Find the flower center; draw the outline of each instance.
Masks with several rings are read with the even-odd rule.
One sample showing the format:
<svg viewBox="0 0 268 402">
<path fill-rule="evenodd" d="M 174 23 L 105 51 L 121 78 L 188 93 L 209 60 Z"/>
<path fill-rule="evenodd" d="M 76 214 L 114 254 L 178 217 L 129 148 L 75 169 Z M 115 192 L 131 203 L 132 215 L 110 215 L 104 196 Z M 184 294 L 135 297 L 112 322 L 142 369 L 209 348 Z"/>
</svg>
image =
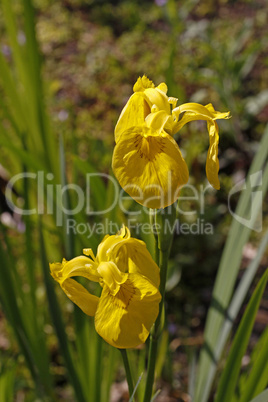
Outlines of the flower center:
<svg viewBox="0 0 268 402">
<path fill-rule="evenodd" d="M 137 135 L 136 139 L 134 141 L 135 148 L 136 148 L 138 152 L 140 157 L 143 158 L 147 159 L 148 161 L 152 161 L 156 159 L 157 155 L 158 155 L 163 152 L 164 152 L 164 143 L 162 138 L 161 135 L 156 136 L 152 135 L 147 135 L 146 133 L 142 135 Z"/>
<path fill-rule="evenodd" d="M 135 293 L 135 289 L 133 284 L 132 283 L 128 278 L 126 281 L 126 282 L 121 285 L 120 284 L 120 288 L 118 292 L 113 298 L 113 303 L 119 307 L 126 309 L 127 309 L 128 306 L 131 300 Z"/>
</svg>

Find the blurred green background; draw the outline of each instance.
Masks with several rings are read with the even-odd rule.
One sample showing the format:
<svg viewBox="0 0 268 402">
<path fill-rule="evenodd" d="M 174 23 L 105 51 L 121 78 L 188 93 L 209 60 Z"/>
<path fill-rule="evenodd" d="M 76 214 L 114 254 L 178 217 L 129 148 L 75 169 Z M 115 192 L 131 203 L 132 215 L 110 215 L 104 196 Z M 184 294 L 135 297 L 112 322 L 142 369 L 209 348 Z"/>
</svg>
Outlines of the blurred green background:
<svg viewBox="0 0 268 402">
<path fill-rule="evenodd" d="M 161 366 L 161 385 L 166 390 L 165 401 L 187 400 L 188 372 L 187 364 L 193 348 L 199 349 L 202 343 L 205 320 L 219 263 L 232 218 L 228 210 L 228 193 L 234 185 L 245 178 L 263 135 L 268 119 L 268 30 L 268 9 L 265 1 L 191 0 L 122 1 L 36 0 L 32 9 L 29 1 L 3 1 L 0 10 L 1 54 L 0 85 L 1 213 L 1 260 L 8 270 L 2 273 L 0 323 L 0 386 L 17 401 L 32 401 L 38 398 L 32 379 L 36 370 L 42 378 L 40 400 L 74 400 L 58 341 L 60 329 L 55 330 L 49 314 L 47 294 L 52 285 L 46 273 L 47 262 L 80 254 L 83 246 L 95 249 L 102 235 L 89 239 L 82 235 L 72 239 L 66 235 L 65 227 L 57 227 L 53 215 L 6 218 L 10 211 L 3 196 L 8 179 L 18 173 L 42 171 L 55 174 L 53 184 L 76 183 L 85 188 L 85 173 L 94 172 L 111 173 L 111 162 L 114 143 L 114 126 L 138 76 L 145 74 L 157 85 L 164 80 L 168 86 L 168 95 L 179 98 L 178 104 L 187 102 L 212 103 L 217 111 L 231 111 L 232 119 L 219 122 L 220 132 L 219 158 L 221 191 L 206 191 L 204 214 L 199 215 L 200 205 L 192 201 L 182 201 L 181 208 L 188 211 L 197 209 L 194 221 L 201 219 L 213 225 L 213 235 L 176 235 L 171 255 L 167 300 L 166 298 L 169 357 L 165 359 L 165 346 Z M 205 163 L 208 144 L 206 124 L 194 121 L 182 129 L 177 138 L 189 168 L 192 184 L 197 188 L 206 184 Z M 83 328 L 81 346 L 90 331 L 78 313 L 74 330 L 72 306 L 62 293 L 57 292 L 68 339 L 83 356 L 76 338 L 77 328 Z M 257 253 L 258 246 L 268 225 L 268 204 L 263 202 L 263 231 L 252 233 L 243 250 L 240 275 Z M 36 183 L 27 181 L 17 186 L 13 195 L 19 205 L 36 207 Z M 105 205 L 105 198 L 113 198 L 113 190 L 105 180 L 95 179 L 92 203 L 98 209 Z M 258 315 L 252 338 L 252 346 L 268 323 L 267 294 Z M 124 394 L 119 385 L 123 375 L 119 362 L 114 372 L 110 367 L 108 382 L 118 386 L 119 400 L 124 400 Z M 29 368 L 32 357 L 27 358 L 26 336 L 35 354 L 40 352 L 40 345 L 46 344 L 46 352 Z M 105 217 L 120 224 L 126 217 L 117 209 Z M 80 222 L 96 222 L 83 212 L 76 219 Z M 75 204 L 74 194 L 67 194 L 65 206 Z M 257 277 L 263 272 L 268 256 L 265 252 Z M 54 382 L 45 373 L 45 360 Z M 189 222 L 188 218 L 181 214 L 180 222 Z M 19 310 L 21 315 L 21 324 L 15 320 Z M 232 198 L 233 211 L 239 196 Z M 38 311 L 37 324 L 31 321 Z M 41 338 L 32 343 L 37 332 Z M 16 306 L 10 308 L 13 296 Z M 3 393 L 5 401 L 13 400 Z M 82 379 L 86 390 L 87 378 Z M 108 361 L 110 352 L 104 350 Z M 94 359 L 91 370 L 97 367 Z M 33 17 L 37 41 L 35 41 Z"/>
</svg>

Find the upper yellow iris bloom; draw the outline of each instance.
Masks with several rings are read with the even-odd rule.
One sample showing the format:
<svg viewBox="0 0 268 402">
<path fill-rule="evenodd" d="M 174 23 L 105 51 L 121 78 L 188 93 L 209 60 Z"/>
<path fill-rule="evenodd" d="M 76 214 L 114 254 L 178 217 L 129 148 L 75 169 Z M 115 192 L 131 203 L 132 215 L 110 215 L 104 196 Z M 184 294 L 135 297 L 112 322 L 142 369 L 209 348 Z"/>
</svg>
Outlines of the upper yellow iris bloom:
<svg viewBox="0 0 268 402">
<path fill-rule="evenodd" d="M 180 150 L 173 136 L 187 123 L 194 120 L 206 120 L 210 143 L 207 156 L 206 169 L 207 178 L 214 188 L 219 189 L 220 185 L 218 177 L 219 164 L 218 157 L 218 145 L 219 141 L 217 119 L 225 119 L 230 118 L 229 112 L 224 113 L 216 112 L 211 104 L 205 106 L 195 103 L 187 103 L 176 107 L 177 99 L 168 97 L 166 84 L 162 83 L 156 87 L 147 77 L 139 77 L 133 88 L 134 93 L 130 98 L 121 113 L 115 129 L 115 137 L 116 145 L 114 151 L 112 164 L 115 175 L 126 192 L 139 203 L 150 208 L 163 208 L 174 203 L 178 197 L 181 186 L 187 183 L 189 176 L 188 169 Z"/>
<path fill-rule="evenodd" d="M 160 280 L 158 267 L 153 260 L 144 242 L 131 238 L 129 230 L 125 227 L 116 235 L 106 235 L 98 247 L 96 258 L 91 249 L 83 249 L 85 256 L 80 256 L 68 261 L 64 260 L 60 263 L 54 263 L 50 264 L 51 275 L 59 284 L 68 297 L 81 308 L 83 312 L 90 316 L 95 316 L 95 327 L 100 336 L 111 345 L 118 348 L 131 348 L 145 342 L 148 336 L 150 329 L 157 317 L 161 298 L 158 288 Z M 100 284 L 103 289 L 100 297 L 91 294 L 79 283 L 71 277 L 81 276 Z"/>
</svg>

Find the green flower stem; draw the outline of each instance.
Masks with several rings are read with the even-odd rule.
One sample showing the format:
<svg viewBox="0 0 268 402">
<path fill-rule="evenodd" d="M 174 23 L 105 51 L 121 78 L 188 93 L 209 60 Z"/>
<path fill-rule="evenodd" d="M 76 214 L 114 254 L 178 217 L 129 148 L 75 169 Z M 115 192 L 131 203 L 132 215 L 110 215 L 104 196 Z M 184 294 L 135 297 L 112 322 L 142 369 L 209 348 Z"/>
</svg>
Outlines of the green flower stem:
<svg viewBox="0 0 268 402">
<path fill-rule="evenodd" d="M 134 391 L 133 381 L 132 378 L 129 362 L 127 355 L 126 349 L 119 349 L 121 353 L 123 361 L 126 374 L 127 383 L 128 383 L 129 392 L 129 396 L 131 397 Z"/>
<path fill-rule="evenodd" d="M 156 239 L 155 244 L 155 254 L 154 259 L 157 265 L 159 265 L 159 253 L 158 242 Z"/>
<path fill-rule="evenodd" d="M 156 217 L 157 211 L 156 209 L 152 209 L 151 208 L 149 218 L 150 216 L 150 222 L 155 241 L 154 244 L 154 261 L 155 261 L 158 266 L 159 264 L 159 256 L 158 239 L 158 235 L 157 235 L 155 226 L 156 224 Z"/>
<path fill-rule="evenodd" d="M 148 361 L 147 378 L 145 391 L 144 398 L 144 402 L 148 402 L 151 400 L 153 388 L 156 362 L 158 341 L 162 330 L 161 325 L 162 309 L 163 309 L 165 293 L 165 289 L 167 270 L 169 253 L 169 249 L 164 251 L 160 250 L 160 288 L 159 288 L 162 298 L 159 307 L 159 313 L 152 331 L 150 337 L 149 356 Z"/>
<path fill-rule="evenodd" d="M 146 385 L 144 397 L 144 402 L 148 402 L 151 400 L 154 381 L 158 341 L 161 334 L 162 328 L 161 324 L 162 320 L 162 312 L 164 304 L 166 280 L 169 254 L 173 240 L 173 230 L 168 228 L 174 228 L 174 224 L 176 220 L 176 203 L 160 211 L 155 210 L 154 217 L 154 221 L 158 230 L 158 237 L 155 237 L 157 253 L 155 251 L 155 260 L 160 269 L 160 285 L 159 290 L 162 297 L 159 307 L 159 313 L 151 333 L 150 340 Z"/>
</svg>

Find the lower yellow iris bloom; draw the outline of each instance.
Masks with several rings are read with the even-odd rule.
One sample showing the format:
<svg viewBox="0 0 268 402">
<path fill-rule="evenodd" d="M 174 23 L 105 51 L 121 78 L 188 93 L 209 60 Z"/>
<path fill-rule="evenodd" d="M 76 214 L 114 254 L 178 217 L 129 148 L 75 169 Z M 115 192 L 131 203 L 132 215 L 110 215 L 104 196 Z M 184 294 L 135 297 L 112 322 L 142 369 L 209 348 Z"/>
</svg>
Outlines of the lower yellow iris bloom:
<svg viewBox="0 0 268 402">
<path fill-rule="evenodd" d="M 95 257 L 91 249 L 84 249 L 85 256 L 80 256 L 68 261 L 64 260 L 60 263 L 54 263 L 50 264 L 51 275 L 59 284 L 68 297 L 89 316 L 95 316 L 95 327 L 100 336 L 111 345 L 118 348 L 132 348 L 146 341 L 151 327 L 156 319 L 159 311 L 160 293 L 158 289 L 160 279 L 158 267 L 153 260 L 144 242 L 131 238 L 129 230 L 124 226 L 117 235 L 111 236 L 107 235 L 100 244 Z M 81 276 L 95 282 L 99 282 L 102 288 L 102 292 L 100 297 L 91 294 L 79 283 L 71 278 Z"/>
<path fill-rule="evenodd" d="M 187 123 L 194 120 L 207 120 L 210 144 L 207 156 L 206 169 L 207 178 L 214 188 L 219 189 L 220 185 L 218 177 L 219 164 L 218 157 L 218 144 L 219 140 L 217 120 L 230 118 L 229 112 L 224 113 L 216 112 L 211 104 L 205 106 L 195 103 L 187 103 L 176 107 L 177 99 L 168 97 L 166 84 L 162 83 L 157 87 L 145 76 L 139 78 L 133 88 L 134 93 L 130 98 L 121 113 L 115 129 L 115 137 L 116 145 L 114 151 L 112 164 L 115 175 L 121 185 L 128 194 L 139 203 L 150 208 L 163 208 L 174 203 L 179 196 L 180 188 L 187 183 L 189 176 L 188 169 L 180 150 L 173 136 Z"/>
</svg>

